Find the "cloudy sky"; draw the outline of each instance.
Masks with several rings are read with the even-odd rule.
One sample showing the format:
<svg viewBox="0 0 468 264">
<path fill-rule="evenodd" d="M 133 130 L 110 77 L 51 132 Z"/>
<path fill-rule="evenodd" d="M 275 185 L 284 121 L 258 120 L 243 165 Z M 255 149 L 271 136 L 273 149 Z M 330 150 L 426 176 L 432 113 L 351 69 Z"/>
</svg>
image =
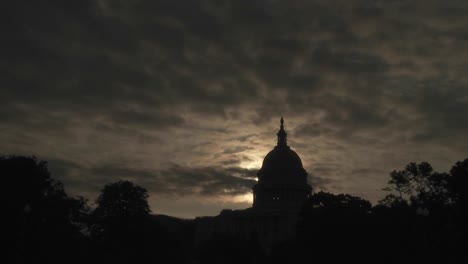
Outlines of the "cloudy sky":
<svg viewBox="0 0 468 264">
<path fill-rule="evenodd" d="M 70 194 L 86 196 L 92 202 L 105 184 L 122 179 L 129 179 L 149 190 L 152 212 L 182 217 L 216 215 L 223 208 L 245 208 L 251 205 L 251 190 L 264 156 L 275 146 L 280 116 L 284 115 L 289 145 L 300 155 L 314 190 L 358 195 L 375 203 L 386 194 L 382 191 L 391 170 L 403 168 L 409 162 L 429 161 L 437 171 L 446 171 L 458 160 L 467 159 L 468 108 L 468 2 L 464 0 L 359 0 L 355 1 L 217 0 L 192 1 L 188 0 L 108 0 L 34 1 L 16 0 L 3 3 L 1 11 L 0 78 L 0 154 L 34 155 L 48 161 L 54 178 L 61 180 Z"/>
</svg>

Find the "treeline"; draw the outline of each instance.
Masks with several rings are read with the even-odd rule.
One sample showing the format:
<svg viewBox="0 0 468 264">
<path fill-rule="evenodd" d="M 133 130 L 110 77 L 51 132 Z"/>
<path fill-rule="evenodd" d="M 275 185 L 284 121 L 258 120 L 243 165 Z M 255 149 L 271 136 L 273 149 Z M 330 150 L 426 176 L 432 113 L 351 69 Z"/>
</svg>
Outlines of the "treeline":
<svg viewBox="0 0 468 264">
<path fill-rule="evenodd" d="M 190 253 L 185 251 L 188 247 L 183 247 L 182 242 L 168 233 L 151 214 L 147 200 L 148 194 L 145 189 L 128 181 L 119 181 L 104 186 L 93 209 L 88 205 L 88 201 L 82 197 L 71 197 L 65 192 L 64 187 L 60 182 L 52 178 L 45 162 L 32 157 L 10 156 L 0 158 L 1 191 L 2 217 L 5 221 L 3 225 L 2 242 L 5 254 L 2 263 L 135 263 L 150 262 L 187 263 Z"/>
<path fill-rule="evenodd" d="M 419 164 L 411 163 L 401 170 L 391 172 L 388 187 L 383 190 L 391 192 L 374 207 L 368 201 L 346 194 L 337 195 L 321 192 L 313 194 L 303 209 L 298 227 L 296 240 L 281 246 L 281 250 L 273 250 L 278 255 L 273 257 L 273 263 L 298 263 L 300 259 L 311 258 L 329 263 L 345 262 L 374 263 L 468 263 L 468 159 L 455 163 L 449 172 L 436 172 L 429 163 L 423 162 Z"/>
<path fill-rule="evenodd" d="M 2 181 L 1 201 L 3 206 L 4 231 L 2 237 L 6 263 L 78 263 L 91 262 L 114 263 L 220 263 L 282 263 L 310 263 L 318 261 L 329 263 L 341 262 L 404 263 L 465 263 L 468 259 L 468 159 L 455 163 L 449 172 L 435 172 L 429 163 L 411 163 L 401 170 L 392 172 L 386 189 L 390 193 L 374 207 L 369 201 L 350 195 L 319 192 L 312 195 L 301 211 L 295 239 L 276 246 L 268 255 L 255 240 L 244 241 L 238 238 L 216 237 L 200 245 L 194 245 L 194 221 L 181 222 L 175 227 L 177 234 L 168 231 L 164 223 L 152 215 L 147 200 L 148 194 L 145 189 L 128 181 L 118 181 L 104 186 L 92 209 L 85 198 L 68 196 L 62 184 L 51 177 L 46 163 L 33 157 L 6 156 L 0 158 L 0 173 Z"/>
<path fill-rule="evenodd" d="M 411 163 L 401 170 L 391 172 L 387 187 L 388 195 L 373 207 L 370 202 L 359 197 L 346 194 L 334 194 L 323 192 L 314 193 L 306 203 L 301 211 L 295 238 L 274 247 L 268 256 L 248 249 L 261 248 L 250 240 L 240 241 L 235 238 L 213 238 L 209 245 L 211 254 L 205 254 L 208 263 L 239 263 L 390 263 L 468 263 L 468 159 L 455 163 L 449 172 L 435 172 L 429 163 L 423 162 L 419 164 Z M 240 255 L 243 261 L 239 261 Z"/>
</svg>

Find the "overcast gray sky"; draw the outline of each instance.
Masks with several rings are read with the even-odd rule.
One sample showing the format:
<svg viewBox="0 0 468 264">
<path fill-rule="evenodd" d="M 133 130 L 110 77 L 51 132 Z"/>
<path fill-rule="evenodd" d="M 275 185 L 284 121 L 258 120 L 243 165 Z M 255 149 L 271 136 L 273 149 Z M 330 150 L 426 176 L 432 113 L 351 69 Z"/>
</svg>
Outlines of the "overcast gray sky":
<svg viewBox="0 0 468 264">
<path fill-rule="evenodd" d="M 47 161 L 54 177 L 62 181 L 70 194 L 84 196 L 93 202 L 104 185 L 122 179 L 129 179 L 149 190 L 152 212 L 184 217 L 215 215 L 223 208 L 245 208 L 251 205 L 251 190 L 263 157 L 275 146 L 280 116 L 284 115 L 289 144 L 300 156 L 314 189 L 357 195 L 374 202 L 385 196 L 383 191 L 390 171 L 403 168 L 409 162 L 429 161 L 437 171 L 447 171 L 456 161 L 467 158 L 468 102 L 468 1 L 401 0 L 313 1 L 258 0 L 242 1 L 107 0 L 35 1 L 11 0 L 2 4 L 0 79 L 0 154 L 35 155 Z"/>
</svg>

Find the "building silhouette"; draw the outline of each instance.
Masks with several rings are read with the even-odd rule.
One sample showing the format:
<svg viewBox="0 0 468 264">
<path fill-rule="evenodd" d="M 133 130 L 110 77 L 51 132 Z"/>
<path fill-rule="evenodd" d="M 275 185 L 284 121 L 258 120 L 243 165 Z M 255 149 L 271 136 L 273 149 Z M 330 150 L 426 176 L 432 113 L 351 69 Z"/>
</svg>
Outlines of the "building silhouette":
<svg viewBox="0 0 468 264">
<path fill-rule="evenodd" d="M 253 206 L 257 211 L 267 212 L 271 211 L 273 212 L 277 211 L 283 213 L 289 212 L 296 213 L 300 209 L 304 202 L 309 196 L 311 192 L 311 188 L 307 181 L 307 173 L 303 167 L 300 157 L 287 144 L 287 134 L 284 128 L 284 122 L 282 117 L 280 129 L 277 134 L 278 139 L 277 144 L 272 151 L 269 152 L 264 159 L 262 166 L 258 173 L 258 182 L 253 188 L 254 199 Z"/>
<path fill-rule="evenodd" d="M 284 121 L 281 117 L 279 132 L 277 132 L 277 144 L 264 158 L 261 169 L 257 172 L 258 182 L 253 187 L 253 206 L 243 210 L 224 210 L 216 217 L 200 217 L 196 219 L 197 225 L 195 241 L 199 243 L 207 239 L 217 236 L 226 236 L 249 240 L 256 240 L 267 253 L 276 245 L 294 238 L 299 212 L 313 190 L 307 182 L 307 174 L 297 153 L 290 148 L 287 143 L 287 133 L 284 128 Z"/>
</svg>

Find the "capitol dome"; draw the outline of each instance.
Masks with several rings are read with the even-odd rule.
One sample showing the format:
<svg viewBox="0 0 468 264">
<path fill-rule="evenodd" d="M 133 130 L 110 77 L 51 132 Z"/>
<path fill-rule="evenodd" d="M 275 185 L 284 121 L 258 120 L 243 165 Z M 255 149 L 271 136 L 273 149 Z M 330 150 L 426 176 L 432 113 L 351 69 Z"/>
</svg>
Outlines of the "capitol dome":
<svg viewBox="0 0 468 264">
<path fill-rule="evenodd" d="M 307 174 L 305 170 L 302 165 L 302 161 L 295 151 L 291 150 L 289 146 L 276 146 L 273 150 L 268 153 L 264 159 L 262 166 L 257 175 L 260 182 L 264 181 L 268 182 L 269 181 L 273 182 L 275 181 L 297 183 L 306 183 L 307 178 Z"/>
<path fill-rule="evenodd" d="M 281 117 L 281 122 L 280 129 L 277 134 L 278 137 L 277 146 L 265 156 L 262 166 L 257 174 L 258 178 L 258 183 L 253 187 L 254 195 L 254 207 L 259 208 L 279 208 L 283 207 L 296 208 L 300 207 L 310 194 L 311 188 L 307 181 L 307 173 L 303 167 L 302 162 L 298 154 L 287 145 L 287 134 L 284 128 L 284 121 Z"/>
</svg>

